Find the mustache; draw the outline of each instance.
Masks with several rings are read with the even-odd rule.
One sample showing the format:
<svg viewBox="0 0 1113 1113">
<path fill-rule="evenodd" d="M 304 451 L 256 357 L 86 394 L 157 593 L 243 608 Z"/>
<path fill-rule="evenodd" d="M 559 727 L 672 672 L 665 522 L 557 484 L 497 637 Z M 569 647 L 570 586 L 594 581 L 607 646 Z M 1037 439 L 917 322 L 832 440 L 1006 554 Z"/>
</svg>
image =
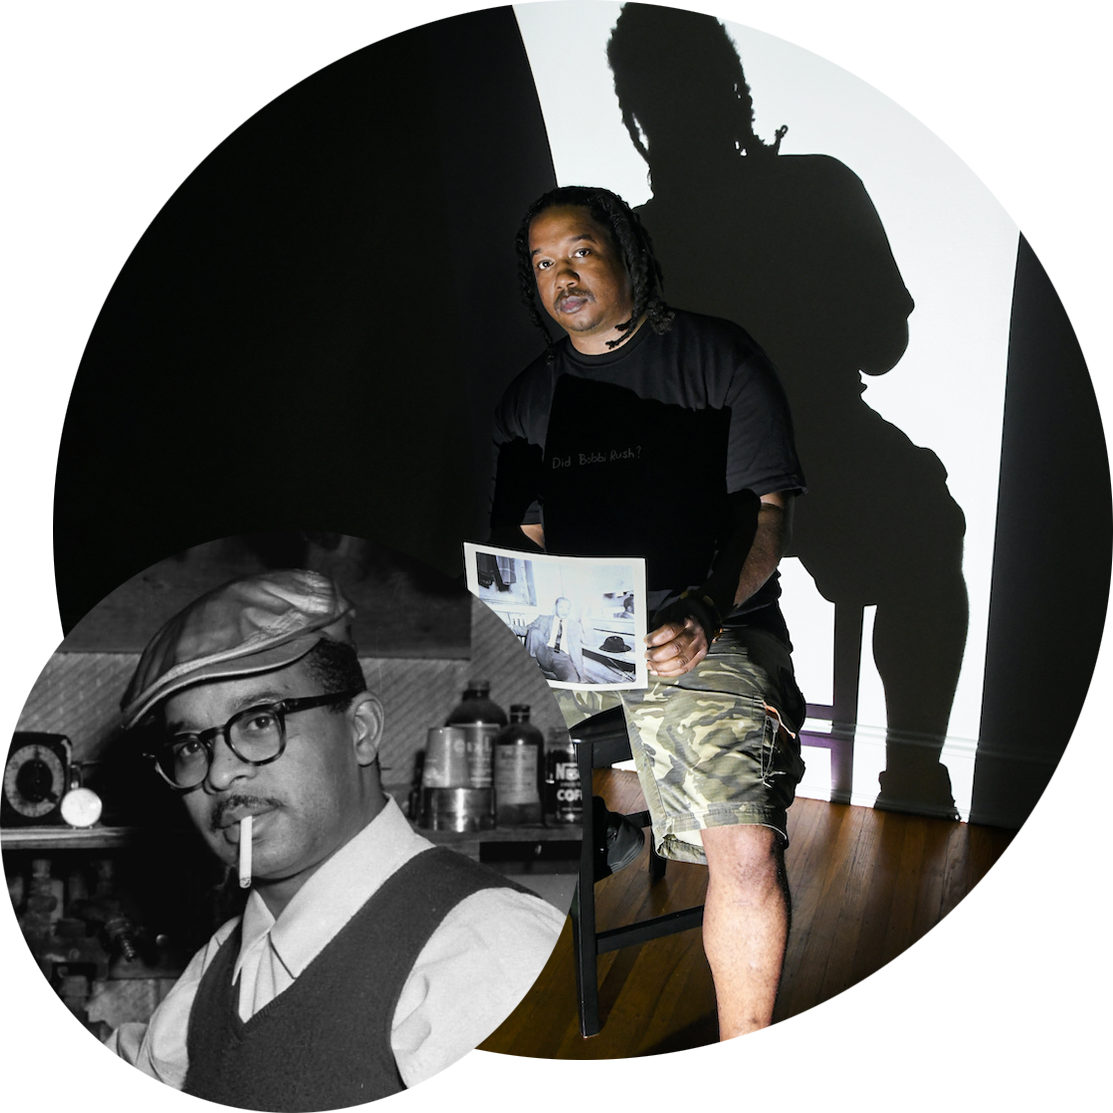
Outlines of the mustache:
<svg viewBox="0 0 1113 1113">
<path fill-rule="evenodd" d="M 242 807 L 257 808 L 277 807 L 281 803 L 275 798 L 264 797 L 238 793 L 222 799 L 215 804 L 210 815 L 210 830 L 216 832 L 224 827 L 224 818 L 229 810 Z"/>
<path fill-rule="evenodd" d="M 574 297 L 583 298 L 587 300 L 594 300 L 593 296 L 589 291 L 578 288 L 573 288 L 562 291 L 556 298 L 556 305 L 560 305 L 565 300 L 570 297 Z"/>
</svg>

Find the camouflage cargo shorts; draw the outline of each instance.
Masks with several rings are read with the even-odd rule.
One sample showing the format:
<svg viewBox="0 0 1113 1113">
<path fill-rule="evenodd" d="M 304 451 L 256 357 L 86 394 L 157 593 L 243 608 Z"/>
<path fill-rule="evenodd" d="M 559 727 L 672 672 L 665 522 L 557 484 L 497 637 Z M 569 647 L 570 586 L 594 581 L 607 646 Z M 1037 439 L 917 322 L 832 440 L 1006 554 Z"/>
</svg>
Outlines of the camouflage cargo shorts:
<svg viewBox="0 0 1113 1113">
<path fill-rule="evenodd" d="M 804 703 L 794 679 L 789 653 L 778 640 L 760 630 L 726 628 L 708 655 L 694 670 L 674 680 L 651 677 L 647 690 L 624 692 L 554 690 L 573 739 L 576 724 L 601 711 L 622 704 L 636 768 L 652 821 L 656 849 L 661 856 L 679 861 L 706 862 L 700 831 L 705 828 L 741 824 L 759 824 L 775 829 L 787 847 L 787 813 L 804 770 L 797 731 L 804 716 Z"/>
</svg>

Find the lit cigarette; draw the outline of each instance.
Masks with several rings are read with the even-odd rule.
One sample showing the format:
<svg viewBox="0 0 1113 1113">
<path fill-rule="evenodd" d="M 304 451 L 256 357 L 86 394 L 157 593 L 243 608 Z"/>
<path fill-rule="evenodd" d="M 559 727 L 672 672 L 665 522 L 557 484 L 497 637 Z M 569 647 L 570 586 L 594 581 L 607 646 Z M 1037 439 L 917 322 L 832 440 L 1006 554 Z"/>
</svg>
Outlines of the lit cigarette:
<svg viewBox="0 0 1113 1113">
<path fill-rule="evenodd" d="M 252 877 L 252 836 L 253 816 L 249 814 L 243 817 L 240 821 L 239 848 L 239 884 L 241 888 L 250 888 Z"/>
</svg>

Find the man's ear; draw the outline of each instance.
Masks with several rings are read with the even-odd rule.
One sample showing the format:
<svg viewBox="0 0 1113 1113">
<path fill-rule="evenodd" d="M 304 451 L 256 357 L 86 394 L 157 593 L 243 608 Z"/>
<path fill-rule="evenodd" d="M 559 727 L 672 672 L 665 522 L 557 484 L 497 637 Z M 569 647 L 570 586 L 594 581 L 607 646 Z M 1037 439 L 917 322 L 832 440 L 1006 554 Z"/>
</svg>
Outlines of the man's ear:
<svg viewBox="0 0 1113 1113">
<path fill-rule="evenodd" d="M 353 727 L 353 739 L 357 761 L 362 766 L 371 765 L 376 759 L 384 728 L 385 718 L 383 706 L 379 698 L 369 691 L 365 691 L 355 698 L 348 711 Z"/>
</svg>

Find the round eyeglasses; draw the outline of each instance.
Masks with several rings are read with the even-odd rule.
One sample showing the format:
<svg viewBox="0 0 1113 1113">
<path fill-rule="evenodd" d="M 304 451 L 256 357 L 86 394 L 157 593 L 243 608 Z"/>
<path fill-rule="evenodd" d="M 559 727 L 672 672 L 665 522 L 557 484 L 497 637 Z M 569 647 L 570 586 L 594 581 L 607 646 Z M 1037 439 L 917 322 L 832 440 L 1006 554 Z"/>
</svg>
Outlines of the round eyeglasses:
<svg viewBox="0 0 1113 1113">
<path fill-rule="evenodd" d="M 348 691 L 288 699 L 256 705 L 238 712 L 226 724 L 203 731 L 176 734 L 153 751 L 146 754 L 161 775 L 172 787 L 182 790 L 193 789 L 205 780 L 211 767 L 216 739 L 221 736 L 233 754 L 241 761 L 254 765 L 263 765 L 277 760 L 284 751 L 286 743 L 285 717 L 291 714 L 327 705 L 351 700 L 365 689 L 354 689 Z"/>
</svg>

